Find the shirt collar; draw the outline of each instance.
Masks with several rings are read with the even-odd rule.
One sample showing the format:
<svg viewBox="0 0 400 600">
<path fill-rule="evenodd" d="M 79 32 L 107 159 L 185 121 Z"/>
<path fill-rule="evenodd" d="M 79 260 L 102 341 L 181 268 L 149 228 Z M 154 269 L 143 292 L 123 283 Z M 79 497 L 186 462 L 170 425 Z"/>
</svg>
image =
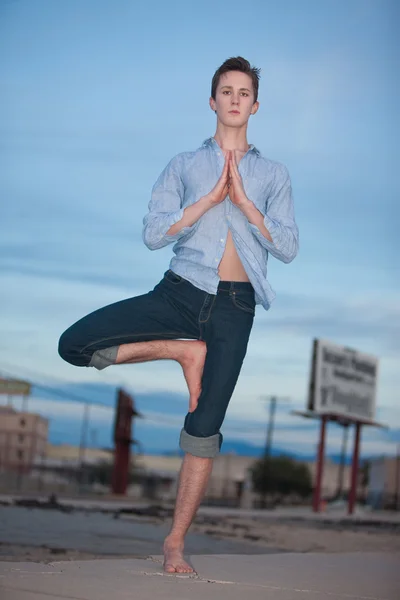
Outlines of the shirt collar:
<svg viewBox="0 0 400 600">
<path fill-rule="evenodd" d="M 213 137 L 209 137 L 211 138 L 207 138 L 203 143 L 202 146 L 207 147 L 215 147 L 213 148 L 219 147 L 216 141 Z M 253 152 L 259 157 L 261 154 L 259 150 L 252 144 L 251 145 L 250 143 L 248 152 Z"/>
</svg>

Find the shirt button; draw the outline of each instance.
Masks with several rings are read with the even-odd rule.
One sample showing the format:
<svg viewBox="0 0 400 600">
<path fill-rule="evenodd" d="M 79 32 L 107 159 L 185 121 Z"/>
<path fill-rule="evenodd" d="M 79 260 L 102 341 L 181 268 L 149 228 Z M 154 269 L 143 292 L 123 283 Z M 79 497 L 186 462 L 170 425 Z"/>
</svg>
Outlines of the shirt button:
<svg viewBox="0 0 400 600">
<path fill-rule="evenodd" d="M 220 242 L 223 243 L 224 241 L 223 237 L 222 239 L 221 237 Z"/>
<path fill-rule="evenodd" d="M 218 258 L 215 258 L 215 262 L 218 262 Z"/>
<path fill-rule="evenodd" d="M 220 156 L 220 152 L 217 152 L 217 156 Z"/>
</svg>

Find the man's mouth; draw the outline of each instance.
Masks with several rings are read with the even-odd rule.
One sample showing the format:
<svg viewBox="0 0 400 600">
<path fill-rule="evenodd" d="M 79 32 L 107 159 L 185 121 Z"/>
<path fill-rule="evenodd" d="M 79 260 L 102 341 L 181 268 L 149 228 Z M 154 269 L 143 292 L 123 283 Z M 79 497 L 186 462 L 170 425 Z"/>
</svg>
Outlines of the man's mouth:
<svg viewBox="0 0 400 600">
<path fill-rule="evenodd" d="M 228 112 L 231 114 L 239 114 L 241 113 L 237 110 L 232 110 Z"/>
</svg>

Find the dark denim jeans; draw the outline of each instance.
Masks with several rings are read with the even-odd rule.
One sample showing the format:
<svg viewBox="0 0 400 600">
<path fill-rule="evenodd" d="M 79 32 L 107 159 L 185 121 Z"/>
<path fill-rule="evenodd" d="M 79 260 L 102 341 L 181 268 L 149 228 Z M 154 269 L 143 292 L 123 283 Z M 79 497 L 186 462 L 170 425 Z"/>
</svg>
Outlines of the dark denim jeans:
<svg viewBox="0 0 400 600">
<path fill-rule="evenodd" d="M 254 291 L 250 283 L 221 281 L 216 295 L 206 293 L 171 271 L 167 271 L 159 284 L 148 294 L 124 300 L 97 310 L 77 322 L 62 334 L 59 344 L 59 354 L 65 361 L 77 366 L 93 366 L 100 369 L 115 363 L 119 345 L 162 339 L 197 339 L 206 341 L 207 351 L 202 381 L 202 389 L 197 408 L 186 416 L 180 439 L 180 446 L 184 451 L 200 457 L 215 457 L 219 452 L 222 442 L 221 427 L 245 357 L 255 311 Z"/>
</svg>

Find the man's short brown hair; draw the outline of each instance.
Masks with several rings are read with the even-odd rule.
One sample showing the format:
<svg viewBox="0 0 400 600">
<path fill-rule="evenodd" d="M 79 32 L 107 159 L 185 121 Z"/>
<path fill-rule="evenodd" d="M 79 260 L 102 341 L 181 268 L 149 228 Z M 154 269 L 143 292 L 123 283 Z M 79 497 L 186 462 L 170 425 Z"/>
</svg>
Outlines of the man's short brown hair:
<svg viewBox="0 0 400 600">
<path fill-rule="evenodd" d="M 254 95 L 254 102 L 256 102 L 258 97 L 258 93 L 260 74 L 260 69 L 255 67 L 251 67 L 250 62 L 240 56 L 238 57 L 233 57 L 226 60 L 217 70 L 212 78 L 211 91 L 211 96 L 215 101 L 217 88 L 220 80 L 220 76 L 230 71 L 239 71 L 251 76 Z"/>
</svg>

